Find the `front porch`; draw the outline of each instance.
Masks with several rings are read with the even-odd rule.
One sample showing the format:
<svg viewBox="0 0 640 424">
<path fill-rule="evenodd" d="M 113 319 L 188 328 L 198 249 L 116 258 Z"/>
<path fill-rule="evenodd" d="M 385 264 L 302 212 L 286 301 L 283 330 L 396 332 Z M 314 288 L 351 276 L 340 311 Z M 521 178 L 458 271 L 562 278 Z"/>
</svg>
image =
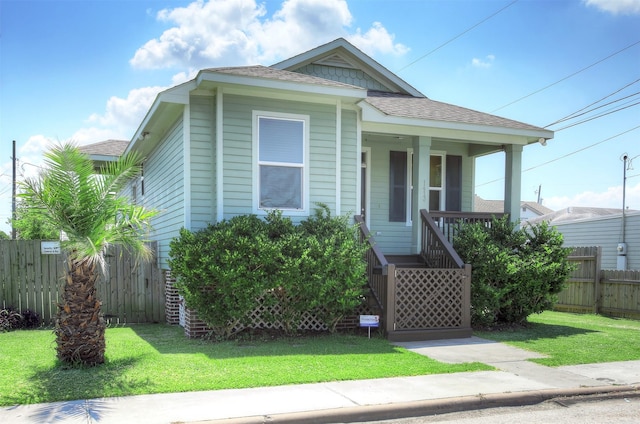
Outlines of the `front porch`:
<svg viewBox="0 0 640 424">
<path fill-rule="evenodd" d="M 423 209 L 420 212 L 421 238 L 420 254 L 414 255 L 385 255 L 369 232 L 363 217 L 359 215 L 354 218 L 359 225 L 362 240 L 366 240 L 370 247 L 367 253 L 367 274 L 372 308 L 378 312 L 381 318 L 381 324 L 388 339 L 394 341 L 410 341 L 470 337 L 472 333 L 470 318 L 471 265 L 464 263 L 452 247 L 452 239 L 461 222 L 485 222 L 488 226 L 493 215 L 465 212 L 429 212 Z"/>
</svg>

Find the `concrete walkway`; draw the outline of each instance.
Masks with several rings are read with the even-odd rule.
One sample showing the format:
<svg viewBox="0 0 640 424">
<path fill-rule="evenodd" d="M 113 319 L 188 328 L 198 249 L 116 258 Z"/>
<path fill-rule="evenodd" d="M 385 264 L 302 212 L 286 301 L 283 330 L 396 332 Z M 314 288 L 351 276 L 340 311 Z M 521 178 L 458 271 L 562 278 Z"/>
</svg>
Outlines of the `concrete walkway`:
<svg viewBox="0 0 640 424">
<path fill-rule="evenodd" d="M 440 361 L 449 363 L 482 362 L 496 367 L 497 371 L 489 371 L 339 382 L 247 389 L 149 395 L 74 401 L 0 408 L 0 423 L 23 424 L 62 423 L 139 424 L 160 424 L 194 422 L 205 423 L 322 423 L 367 421 L 497 406 L 533 404 L 553 397 L 602 393 L 622 393 L 626 396 L 640 396 L 640 360 L 636 361 L 551 368 L 526 361 L 539 355 L 499 343 L 473 337 L 468 339 L 403 343 L 397 344 Z"/>
</svg>

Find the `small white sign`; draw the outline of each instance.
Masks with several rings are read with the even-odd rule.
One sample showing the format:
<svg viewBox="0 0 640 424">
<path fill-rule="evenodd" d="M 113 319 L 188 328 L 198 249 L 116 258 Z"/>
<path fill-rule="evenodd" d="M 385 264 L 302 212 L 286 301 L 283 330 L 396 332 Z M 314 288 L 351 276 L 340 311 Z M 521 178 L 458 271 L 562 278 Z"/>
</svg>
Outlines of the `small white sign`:
<svg viewBox="0 0 640 424">
<path fill-rule="evenodd" d="M 379 315 L 360 315 L 360 326 L 363 327 L 379 327 Z"/>
<path fill-rule="evenodd" d="M 46 255 L 60 254 L 61 253 L 60 242 L 58 241 L 42 241 L 41 244 L 41 254 Z"/>
</svg>

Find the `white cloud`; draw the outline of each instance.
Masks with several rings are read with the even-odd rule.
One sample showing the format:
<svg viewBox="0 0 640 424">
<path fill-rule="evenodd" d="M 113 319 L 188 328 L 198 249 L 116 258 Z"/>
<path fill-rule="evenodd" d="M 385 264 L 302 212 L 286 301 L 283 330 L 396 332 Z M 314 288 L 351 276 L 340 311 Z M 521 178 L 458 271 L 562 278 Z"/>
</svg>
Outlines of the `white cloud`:
<svg viewBox="0 0 640 424">
<path fill-rule="evenodd" d="M 369 54 L 379 53 L 399 55 L 407 52 L 408 48 L 394 41 L 394 37 L 378 21 L 365 31 L 359 28 L 349 31 L 353 19 L 345 0 L 285 0 L 279 9 L 268 19 L 265 4 L 258 4 L 253 0 L 198 0 L 185 7 L 161 10 L 157 15 L 158 20 L 175 24 L 159 37 L 149 41 L 137 50 L 130 62 L 134 68 L 151 69 L 174 67 L 197 69 L 214 66 L 256 64 L 268 64 L 283 59 L 339 37 L 345 37 Z"/>
<path fill-rule="evenodd" d="M 557 196 L 544 199 L 543 205 L 554 210 L 559 210 L 573 206 L 591 207 L 612 208 L 622 209 L 623 186 L 619 186 L 609 187 L 605 192 L 593 192 L 589 191 L 570 196 Z M 634 184 L 627 179 L 625 203 L 629 209 L 640 210 L 640 182 Z"/>
<path fill-rule="evenodd" d="M 472 66 L 479 68 L 490 68 L 495 60 L 495 56 L 493 55 L 487 55 L 484 59 L 474 58 L 472 60 Z"/>
<path fill-rule="evenodd" d="M 583 0 L 586 5 L 595 7 L 606 12 L 611 13 L 615 15 L 620 14 L 640 14 L 640 0 Z"/>
<path fill-rule="evenodd" d="M 389 33 L 380 22 L 374 22 L 371 28 L 364 34 L 358 29 L 355 35 L 347 37 L 353 44 L 357 46 L 369 55 L 373 55 L 379 52 L 384 54 L 403 55 L 409 51 L 409 48 L 399 43 L 394 43 L 394 35 Z"/>
<path fill-rule="evenodd" d="M 107 100 L 106 107 L 104 114 L 93 114 L 88 118 L 87 122 L 90 126 L 81 128 L 74 133 L 69 139 L 80 145 L 88 144 L 109 139 L 122 139 L 126 140 L 130 139 L 146 114 L 158 93 L 167 87 L 152 86 L 134 89 L 129 92 L 126 98 L 113 96 Z"/>
</svg>

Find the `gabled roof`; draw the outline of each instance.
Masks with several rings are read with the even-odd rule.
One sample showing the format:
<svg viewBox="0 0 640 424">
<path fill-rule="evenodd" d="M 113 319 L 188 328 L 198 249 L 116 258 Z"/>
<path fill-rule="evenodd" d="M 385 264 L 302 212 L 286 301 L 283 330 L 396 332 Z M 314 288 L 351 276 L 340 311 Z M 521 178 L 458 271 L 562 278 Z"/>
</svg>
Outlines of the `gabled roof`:
<svg viewBox="0 0 640 424">
<path fill-rule="evenodd" d="M 422 93 L 383 66 L 350 43 L 343 38 L 338 39 L 305 52 L 271 66 L 272 68 L 295 71 L 307 65 L 315 63 L 362 70 L 375 78 L 390 89 L 390 91 L 401 93 L 417 97 L 426 97 Z"/>
</svg>

